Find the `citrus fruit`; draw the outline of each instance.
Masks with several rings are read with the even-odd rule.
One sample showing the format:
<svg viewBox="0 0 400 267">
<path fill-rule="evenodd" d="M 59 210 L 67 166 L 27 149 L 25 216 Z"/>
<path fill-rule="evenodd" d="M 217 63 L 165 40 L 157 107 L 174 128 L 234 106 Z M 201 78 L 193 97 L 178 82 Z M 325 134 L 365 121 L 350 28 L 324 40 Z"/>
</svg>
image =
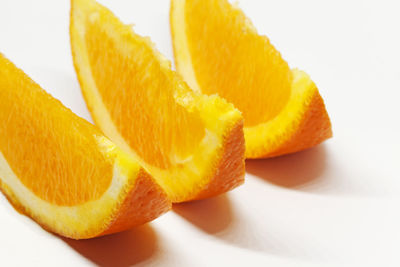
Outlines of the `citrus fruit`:
<svg viewBox="0 0 400 267">
<path fill-rule="evenodd" d="M 170 62 L 159 53 L 149 39 L 138 35 L 133 31 L 132 26 L 123 24 L 113 13 L 103 6 L 92 0 L 73 0 L 71 4 L 71 17 L 70 26 L 71 44 L 74 64 L 84 97 L 95 122 L 109 138 L 140 162 L 144 167 L 158 182 L 174 203 L 209 197 L 225 192 L 244 182 L 244 144 L 243 119 L 240 112 L 223 99 L 216 96 L 208 96 L 193 92 L 175 71 L 170 69 Z"/>
<path fill-rule="evenodd" d="M 259 35 L 250 21 L 237 6 L 232 6 L 227 0 L 171 0 L 170 20 L 176 68 L 192 89 L 207 94 L 218 94 L 235 105 L 243 114 L 247 158 L 256 158 L 271 157 L 294 152 L 308 148 L 320 143 L 332 135 L 331 124 L 322 99 L 316 86 L 307 74 L 297 69 L 290 69 L 288 65 L 266 37 Z"/>
<path fill-rule="evenodd" d="M 133 159 L 115 145 L 90 123 L 77 116 L 48 94 L 37 84 L 0 53 L 0 188 L 17 210 L 31 217 L 46 229 L 61 235 L 76 239 L 88 238 L 121 231 L 156 218 L 170 208 L 170 203 L 166 195 L 149 174 Z"/>
</svg>

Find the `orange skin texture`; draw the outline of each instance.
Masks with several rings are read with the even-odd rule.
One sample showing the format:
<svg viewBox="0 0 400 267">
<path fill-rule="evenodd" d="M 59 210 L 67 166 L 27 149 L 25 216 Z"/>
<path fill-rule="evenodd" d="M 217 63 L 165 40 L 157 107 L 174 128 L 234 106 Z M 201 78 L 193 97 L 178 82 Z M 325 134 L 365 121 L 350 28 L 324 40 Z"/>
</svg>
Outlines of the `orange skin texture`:
<svg viewBox="0 0 400 267">
<path fill-rule="evenodd" d="M 246 158 L 268 158 L 296 152 L 310 148 L 321 143 L 332 136 L 331 123 L 322 98 L 319 93 L 317 88 L 308 75 L 296 69 L 291 69 L 266 36 L 259 35 L 251 22 L 237 6 L 231 4 L 226 0 L 171 0 L 170 15 L 170 24 L 176 69 L 192 87 L 206 94 L 212 94 L 217 93 L 235 105 L 243 114 L 245 123 L 244 130 L 246 141 Z M 294 83 L 295 78 L 302 78 L 302 83 Z"/>
<path fill-rule="evenodd" d="M 182 87 L 189 92 L 193 93 L 175 72 L 158 58 L 160 54 L 153 47 L 116 18 L 110 11 L 93 1 L 87 2 L 72 0 L 70 35 L 74 64 L 85 100 L 95 122 L 112 140 L 115 136 L 107 133 L 108 125 L 115 125 L 118 133 L 133 152 L 147 164 L 165 170 L 171 169 L 178 170 L 169 177 L 167 175 L 158 177 L 147 168 L 162 184 L 162 179 L 181 180 L 189 181 L 197 174 L 180 177 L 180 168 L 185 169 L 189 164 L 179 162 L 173 166 L 169 158 L 170 152 L 176 150 L 185 156 L 196 152 L 196 147 L 205 135 L 204 119 L 197 113 L 209 111 L 205 108 L 201 107 L 190 110 L 177 101 L 174 95 Z M 217 130 L 223 129 L 218 135 L 218 143 L 215 147 L 216 153 L 212 155 L 212 161 L 205 166 L 201 175 L 202 180 L 197 183 L 196 177 L 193 178 L 194 183 L 186 187 L 177 185 L 178 190 L 169 194 L 171 202 L 183 202 L 211 197 L 229 191 L 244 182 L 245 167 L 243 119 L 239 112 L 235 109 L 236 117 Z M 81 19 L 77 14 L 82 11 L 82 17 L 90 17 L 90 11 L 104 21 L 91 22 L 87 19 Z M 106 125 L 103 120 L 106 116 L 97 115 L 97 110 L 105 110 L 110 115 L 111 123 Z M 111 38 L 114 34 L 123 38 L 123 45 L 129 52 L 122 53 L 116 37 Z M 104 105 L 104 109 L 93 100 L 93 91 L 97 92 Z M 216 103 L 209 100 L 216 107 L 222 103 L 234 110 L 232 105 L 220 99 Z M 89 88 L 87 81 L 90 75 L 96 85 Z M 79 36 L 77 27 L 85 27 L 85 35 Z M 83 54 L 89 58 L 88 63 L 80 63 Z M 105 29 L 112 31 L 109 37 Z M 221 117 L 215 116 L 217 122 Z M 223 109 L 214 108 L 219 112 Z M 161 117 L 159 113 L 167 115 Z M 142 113 L 146 116 L 136 115 Z"/>
<path fill-rule="evenodd" d="M 224 147 L 224 152 L 222 157 L 217 165 L 218 166 L 212 179 L 203 190 L 194 197 L 193 200 L 202 199 L 215 196 L 228 191 L 244 183 L 245 167 L 245 156 L 244 158 L 245 145 L 243 131 L 243 121 L 239 121 L 229 133 L 225 140 Z"/>
<path fill-rule="evenodd" d="M 296 152 L 313 147 L 332 137 L 333 135 L 330 119 L 326 110 L 324 102 L 318 91 L 316 91 L 311 100 L 299 126 L 298 130 L 291 136 L 290 140 L 284 143 L 276 149 L 256 158 L 267 158 L 274 157 Z"/>
<path fill-rule="evenodd" d="M 80 237 L 78 238 L 68 237 L 77 240 L 97 237 L 124 231 L 153 220 L 171 209 L 171 203 L 162 189 L 152 181 L 151 177 L 146 172 L 142 170 L 139 175 L 133 188 L 126 197 L 124 201 L 116 211 L 111 222 L 103 232 L 95 236 Z M 22 206 L 4 183 L 3 184 L 0 179 L 0 190 L 6 197 L 16 211 L 21 214 L 33 218 L 24 206 Z M 53 232 L 49 226 L 44 223 L 37 221 L 43 229 L 49 232 Z"/>
<path fill-rule="evenodd" d="M 99 235 L 105 235 L 122 231 L 127 230 L 135 226 L 143 224 L 156 218 L 167 211 L 171 208 L 171 204 L 168 200 L 164 191 L 156 184 L 152 181 L 151 176 L 144 171 L 141 171 L 135 185 L 119 208 L 118 212 L 114 215 L 114 219 L 108 227 L 109 228 Z"/>
<path fill-rule="evenodd" d="M 17 211 L 32 218 L 45 229 L 70 238 L 79 239 L 89 238 L 122 231 L 155 219 L 172 207 L 166 194 L 150 175 L 134 161 L 119 150 L 116 146 L 106 139 L 96 127 L 76 115 L 46 92 L 0 53 L 0 95 L 8 102 L 0 105 L 4 109 L 1 114 L 7 119 L 0 122 L 1 143 L 0 150 L 8 166 L 14 174 L 15 178 L 1 167 L 0 189 Z M 122 175 L 126 178 L 114 195 L 106 194 L 111 182 Z M 95 136 L 103 140 L 101 144 L 110 146 L 111 152 L 94 142 L 83 142 L 95 138 Z M 31 194 L 40 200 L 32 198 L 27 200 L 18 192 L 18 188 L 27 190 L 27 195 Z M 75 227 L 83 221 L 87 227 Z M 93 205 L 87 209 L 81 207 L 88 203 Z M 96 202 L 105 195 L 106 201 Z M 19 180 L 21 186 L 15 186 L 15 180 Z M 74 208 L 72 217 L 69 212 L 70 208 Z M 117 173 L 120 168 L 123 174 Z M 30 145 L 26 140 L 32 140 Z M 26 175 L 21 179 L 20 174 Z M 95 213 L 89 212 L 94 208 Z M 45 205 L 51 205 L 50 209 Z"/>
</svg>

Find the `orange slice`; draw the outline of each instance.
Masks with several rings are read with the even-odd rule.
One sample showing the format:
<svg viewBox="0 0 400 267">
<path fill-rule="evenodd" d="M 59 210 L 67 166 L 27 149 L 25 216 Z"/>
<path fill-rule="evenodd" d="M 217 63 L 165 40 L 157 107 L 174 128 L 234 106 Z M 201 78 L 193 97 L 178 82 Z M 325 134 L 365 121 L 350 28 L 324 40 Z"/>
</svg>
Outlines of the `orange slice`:
<svg viewBox="0 0 400 267">
<path fill-rule="evenodd" d="M 280 54 L 271 44 L 266 36 L 260 36 L 250 21 L 237 6 L 232 6 L 227 0 L 171 0 L 170 20 L 176 65 L 178 71 L 195 91 L 207 94 L 213 94 L 217 93 L 235 105 L 243 114 L 246 145 L 246 158 L 253 158 L 271 157 L 294 152 L 314 146 L 332 136 L 331 124 L 322 99 L 317 88 L 307 74 L 297 69 L 291 70 Z"/>
<path fill-rule="evenodd" d="M 141 168 L 139 164 L 105 137 L 91 124 L 77 116 L 48 94 L 0 53 L 0 188 L 17 210 L 31 217 L 46 229 L 64 236 L 76 239 L 87 238 L 118 232 L 154 219 L 170 208 L 170 203 L 166 195 L 149 174 Z"/>
<path fill-rule="evenodd" d="M 134 33 L 130 25 L 124 25 L 107 9 L 93 0 L 72 0 L 70 31 L 72 52 L 75 67 L 87 105 L 95 122 L 111 140 L 137 159 L 165 190 L 173 202 L 179 202 L 210 197 L 230 190 L 244 181 L 244 145 L 243 120 L 240 112 L 222 98 L 194 93 L 170 67 L 170 62 L 163 57 L 149 40 Z"/>
</svg>

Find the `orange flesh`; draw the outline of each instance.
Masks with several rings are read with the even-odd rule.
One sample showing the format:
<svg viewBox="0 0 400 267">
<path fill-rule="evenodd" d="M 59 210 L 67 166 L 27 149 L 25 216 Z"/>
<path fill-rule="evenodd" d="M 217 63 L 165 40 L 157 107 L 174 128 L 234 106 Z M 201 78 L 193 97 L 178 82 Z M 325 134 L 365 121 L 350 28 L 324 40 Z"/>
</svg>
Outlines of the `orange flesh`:
<svg viewBox="0 0 400 267">
<path fill-rule="evenodd" d="M 75 115 L 58 101 L 54 99 L 44 91 L 21 71 L 11 64 L 0 53 L 0 150 L 13 171 L 23 184 L 42 199 L 56 205 L 71 206 L 98 199 L 105 191 L 111 182 L 113 170 L 113 159 L 106 158 L 99 150 L 95 136 L 102 136 L 92 125 Z"/>
<path fill-rule="evenodd" d="M 189 112 L 174 101 L 173 90 L 177 83 L 172 75 L 161 69 L 159 59 L 155 57 L 151 47 L 147 47 L 142 43 L 147 41 L 142 38 L 136 38 L 128 34 L 119 40 L 111 38 L 99 24 L 87 22 L 85 38 L 91 69 L 98 90 L 118 130 L 126 141 L 146 163 L 165 169 L 171 166 L 170 156 L 175 155 L 184 158 L 192 153 L 203 137 L 205 132 L 203 123 L 197 111 Z"/>
<path fill-rule="evenodd" d="M 282 59 L 280 54 L 270 43 L 267 37 L 261 38 L 249 23 L 242 11 L 233 7 L 226 1 L 185 0 L 186 33 L 193 66 L 197 81 L 203 93 L 210 94 L 217 93 L 231 102 L 243 113 L 246 127 L 253 126 L 271 120 L 278 114 L 288 101 L 290 95 L 292 76 L 288 64 Z M 214 15 L 209 12 L 211 11 L 219 15 Z"/>
</svg>

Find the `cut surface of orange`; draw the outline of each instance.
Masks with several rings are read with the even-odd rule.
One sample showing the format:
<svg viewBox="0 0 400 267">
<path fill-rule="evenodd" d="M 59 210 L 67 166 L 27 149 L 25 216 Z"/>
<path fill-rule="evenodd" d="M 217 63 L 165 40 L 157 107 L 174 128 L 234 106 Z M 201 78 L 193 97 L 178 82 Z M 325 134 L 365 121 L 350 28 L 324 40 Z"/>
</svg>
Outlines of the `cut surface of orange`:
<svg viewBox="0 0 400 267">
<path fill-rule="evenodd" d="M 88 238 L 125 230 L 133 226 L 152 220 L 170 208 L 170 201 L 165 193 L 148 173 L 132 158 L 104 136 L 101 132 L 88 122 L 77 116 L 48 94 L 12 63 L 0 53 L 0 188 L 17 210 L 31 217 L 46 229 L 64 236 L 77 239 Z"/>
<path fill-rule="evenodd" d="M 164 189 L 173 202 L 181 202 L 213 196 L 227 191 L 242 183 L 244 178 L 244 144 L 243 119 L 240 112 L 224 100 L 216 96 L 207 96 L 192 91 L 175 71 L 171 70 L 170 63 L 155 48 L 149 39 L 135 34 L 130 25 L 125 25 L 107 9 L 93 0 L 72 0 L 71 5 L 71 19 L 70 26 L 71 44 L 74 64 L 84 97 L 95 122 L 109 138 L 139 161 Z"/>
<path fill-rule="evenodd" d="M 246 145 L 246 158 L 253 158 L 271 157 L 294 152 L 308 148 L 318 144 L 332 136 L 331 124 L 322 99 L 315 85 L 306 73 L 296 69 L 290 69 L 288 65 L 266 37 L 259 35 L 250 21 L 238 7 L 232 5 L 226 0 L 171 0 L 170 21 L 176 67 L 190 87 L 199 92 L 207 94 L 218 94 L 235 105 L 243 113 Z"/>
</svg>

